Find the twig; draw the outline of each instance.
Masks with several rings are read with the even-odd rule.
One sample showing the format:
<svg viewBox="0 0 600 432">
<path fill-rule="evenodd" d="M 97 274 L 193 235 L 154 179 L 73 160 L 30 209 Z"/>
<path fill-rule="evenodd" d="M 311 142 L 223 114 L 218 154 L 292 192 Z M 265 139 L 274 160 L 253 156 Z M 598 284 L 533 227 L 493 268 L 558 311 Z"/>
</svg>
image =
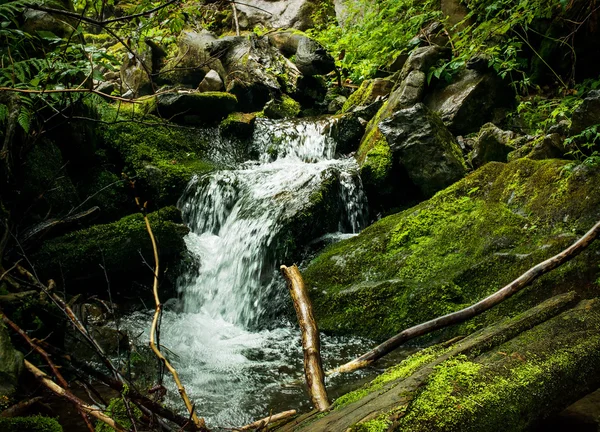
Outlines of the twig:
<svg viewBox="0 0 600 432">
<path fill-rule="evenodd" d="M 351 372 L 365 367 L 394 350 L 407 341 L 445 327 L 463 322 L 488 310 L 525 288 L 538 278 L 577 256 L 589 246 L 600 234 L 600 222 L 599 222 L 575 243 L 558 254 L 531 268 L 509 284 L 479 302 L 460 310 L 409 328 L 394 336 L 358 358 L 327 372 L 327 374 Z"/>
<path fill-rule="evenodd" d="M 123 101 L 131 103 L 136 103 L 135 101 L 117 96 L 108 95 L 98 91 L 94 89 L 80 88 L 56 89 L 41 90 L 25 89 L 20 89 L 8 87 L 0 87 L 0 92 L 3 91 L 21 93 L 35 94 L 58 93 L 92 93 L 108 98 L 115 100 Z"/>
<path fill-rule="evenodd" d="M 240 31 L 238 17 L 236 3 L 235 1 L 231 1 L 231 3 L 233 11 L 233 16 L 235 25 L 236 33 L 237 36 L 240 36 Z"/>
</svg>

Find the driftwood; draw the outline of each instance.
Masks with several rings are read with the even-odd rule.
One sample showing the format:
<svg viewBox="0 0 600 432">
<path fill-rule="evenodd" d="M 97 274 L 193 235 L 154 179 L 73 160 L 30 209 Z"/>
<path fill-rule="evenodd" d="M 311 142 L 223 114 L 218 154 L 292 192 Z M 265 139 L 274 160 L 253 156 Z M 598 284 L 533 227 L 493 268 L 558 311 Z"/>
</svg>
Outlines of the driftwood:
<svg viewBox="0 0 600 432">
<path fill-rule="evenodd" d="M 351 372 L 369 365 L 394 350 L 407 341 L 454 324 L 461 323 L 490 309 L 517 293 L 540 277 L 577 256 L 591 244 L 600 234 L 600 221 L 572 245 L 558 254 L 531 268 L 509 284 L 479 302 L 460 310 L 409 328 L 394 336 L 358 358 L 327 372 L 327 374 Z"/>
<path fill-rule="evenodd" d="M 325 376 L 323 371 L 320 353 L 320 340 L 319 333 L 312 309 L 312 305 L 303 280 L 297 266 L 287 267 L 282 265 L 280 269 L 287 282 L 297 315 L 298 321 L 301 329 L 303 350 L 304 354 L 304 366 L 306 382 L 311 400 L 315 408 L 322 412 L 328 409 L 330 405 L 325 386 L 324 381 Z"/>
<path fill-rule="evenodd" d="M 297 411 L 295 410 L 290 410 L 275 414 L 270 416 L 256 421 L 243 427 L 237 428 L 234 430 L 241 431 L 246 431 L 259 430 L 266 427 L 270 423 L 282 420 L 296 415 Z"/>
<path fill-rule="evenodd" d="M 86 403 L 55 383 L 42 371 L 28 361 L 24 360 L 25 367 L 34 375 L 36 379 L 50 390 L 59 396 L 64 398 L 77 405 L 79 410 L 84 412 L 107 424 L 114 429 L 120 432 L 125 432 L 128 430 L 106 415 L 100 410 L 86 404 Z"/>
<path fill-rule="evenodd" d="M 136 197 L 136 202 L 142 211 L 147 231 L 151 241 L 153 249 L 155 264 L 154 273 L 153 292 L 155 303 L 155 311 L 150 332 L 150 347 L 156 356 L 170 372 L 177 386 L 179 392 L 190 415 L 192 421 L 198 430 L 207 431 L 206 425 L 204 419 L 197 416 L 194 405 L 191 402 L 175 368 L 170 363 L 160 351 L 156 342 L 156 337 L 158 322 L 162 312 L 162 306 L 158 292 L 159 264 L 158 247 L 148 218 L 144 208 L 140 204 L 139 198 Z"/>
</svg>

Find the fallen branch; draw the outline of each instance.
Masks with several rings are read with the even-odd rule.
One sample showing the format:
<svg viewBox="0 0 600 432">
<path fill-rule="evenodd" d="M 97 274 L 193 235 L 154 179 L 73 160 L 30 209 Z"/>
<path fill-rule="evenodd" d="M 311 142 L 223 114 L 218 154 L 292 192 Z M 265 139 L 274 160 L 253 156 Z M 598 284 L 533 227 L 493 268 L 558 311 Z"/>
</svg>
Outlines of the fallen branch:
<svg viewBox="0 0 600 432">
<path fill-rule="evenodd" d="M 241 431 L 255 430 L 259 430 L 265 427 L 269 424 L 273 422 L 279 421 L 296 415 L 297 411 L 295 410 L 290 410 L 275 414 L 270 416 L 256 421 L 252 423 L 245 426 L 239 428 L 235 428 L 234 430 Z"/>
<path fill-rule="evenodd" d="M 42 90 L 24 89 L 20 89 L 8 87 L 0 87 L 0 92 L 4 91 L 9 92 L 35 94 L 60 93 L 91 93 L 99 95 L 103 97 L 115 100 L 127 102 L 131 103 L 135 103 L 135 101 L 117 96 L 108 95 L 99 91 L 94 89 L 80 88 L 54 89 Z"/>
<path fill-rule="evenodd" d="M 236 36 L 240 36 L 240 29 L 239 25 L 237 9 L 235 1 L 231 1 L 231 3 L 233 11 L 233 15 L 235 26 L 236 32 Z"/>
<path fill-rule="evenodd" d="M 488 310 L 514 295 L 540 277 L 577 256 L 591 244 L 600 234 L 600 222 L 599 222 L 575 243 L 558 254 L 531 268 L 506 286 L 484 299 L 466 308 L 460 310 L 409 328 L 394 336 L 358 358 L 327 372 L 327 374 L 351 372 L 369 365 L 394 350 L 407 341 L 445 327 L 463 322 Z"/>
<path fill-rule="evenodd" d="M 304 366 L 306 382 L 311 400 L 315 408 L 322 412 L 328 409 L 330 405 L 327 394 L 324 382 L 324 376 L 320 353 L 320 341 L 318 328 L 314 316 L 311 303 L 303 280 L 297 266 L 287 267 L 282 265 L 280 269 L 287 282 L 297 315 L 298 320 L 302 335 L 302 341 L 304 357 Z"/>
<path fill-rule="evenodd" d="M 127 430 L 114 420 L 106 415 L 100 410 L 86 404 L 86 403 L 55 383 L 42 371 L 28 361 L 24 360 L 25 367 L 34 375 L 37 380 L 57 395 L 66 399 L 78 406 L 78 409 L 92 416 L 108 425 L 119 432 L 126 432 Z"/>
<path fill-rule="evenodd" d="M 11 406 L 0 413 L 0 417 L 5 418 L 9 418 L 22 416 L 31 406 L 41 401 L 45 398 L 38 396 L 33 398 L 21 401 Z"/>
<path fill-rule="evenodd" d="M 141 206 L 139 198 L 136 196 L 136 202 L 141 209 L 149 236 L 152 244 L 155 263 L 154 273 L 153 292 L 155 303 L 155 311 L 150 332 L 150 347 L 157 357 L 171 373 L 176 384 L 181 397 L 187 409 L 194 424 L 199 430 L 204 431 L 208 430 L 203 418 L 198 417 L 183 385 L 176 370 L 164 356 L 160 351 L 156 343 L 156 336 L 158 323 L 162 310 L 162 305 L 158 293 L 159 264 L 158 247 L 147 215 L 145 210 L 145 206 Z"/>
</svg>

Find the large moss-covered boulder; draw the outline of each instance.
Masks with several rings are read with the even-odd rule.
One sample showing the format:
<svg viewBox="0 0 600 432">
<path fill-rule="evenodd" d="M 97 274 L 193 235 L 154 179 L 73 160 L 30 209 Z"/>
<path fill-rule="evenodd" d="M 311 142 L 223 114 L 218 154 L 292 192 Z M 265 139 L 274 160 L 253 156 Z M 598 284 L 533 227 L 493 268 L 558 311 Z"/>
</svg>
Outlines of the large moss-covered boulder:
<svg viewBox="0 0 600 432">
<path fill-rule="evenodd" d="M 494 161 L 499 162 L 506 162 L 509 153 L 515 150 L 513 141 L 516 137 L 512 131 L 503 131 L 492 123 L 488 123 L 481 128 L 476 140 L 473 151 L 470 156 L 473 167 L 477 168 L 488 162 Z"/>
<path fill-rule="evenodd" d="M 556 160 L 536 161 L 521 159 L 507 164 L 489 163 L 464 179 L 417 206 L 383 219 L 364 230 L 360 235 L 331 246 L 313 260 L 304 273 L 314 304 L 319 327 L 324 331 L 359 334 L 377 339 L 386 338 L 410 326 L 465 307 L 489 295 L 514 279 L 531 266 L 548 258 L 571 244 L 597 221 L 600 208 L 600 194 L 597 187 L 600 176 L 600 169 L 582 165 L 571 171 L 564 170 L 568 162 Z M 468 326 L 475 327 L 504 314 L 513 313 L 555 292 L 573 288 L 584 293 L 594 289 L 599 271 L 596 246 L 538 281 L 519 295 L 471 322 Z"/>
<path fill-rule="evenodd" d="M 5 408 L 7 403 L 10 402 L 16 390 L 19 378 L 23 368 L 23 355 L 12 346 L 8 331 L 4 324 L 0 322 L 0 409 Z"/>
<path fill-rule="evenodd" d="M 266 104 L 264 108 L 264 114 L 267 118 L 276 119 L 281 119 L 295 117 L 299 115 L 301 107 L 299 103 L 290 97 L 286 95 L 282 95 L 280 99 L 273 99 Z"/>
<path fill-rule="evenodd" d="M 213 123 L 222 119 L 236 110 L 237 104 L 237 100 L 235 96 L 231 94 L 223 92 L 177 92 L 173 93 L 165 93 L 157 96 L 156 113 L 162 117 L 170 119 L 177 122 L 200 125 Z"/>
<path fill-rule="evenodd" d="M 39 250 L 32 257 L 38 273 L 44 279 L 61 275 L 71 288 L 78 290 L 83 287 L 72 282 L 91 282 L 104 280 L 106 274 L 114 284 L 121 285 L 128 281 L 140 281 L 149 284 L 152 278 L 146 263 L 153 263 L 153 249 L 142 214 L 133 214 L 110 224 L 96 225 L 86 229 L 73 232 L 44 242 Z M 157 241 L 160 254 L 160 263 L 162 268 L 167 268 L 178 259 L 185 250 L 183 238 L 188 232 L 188 228 L 181 224 L 181 212 L 174 207 L 167 207 L 149 215 L 150 224 Z"/>
<path fill-rule="evenodd" d="M 429 431 L 446 432 L 490 432 L 500 430 L 521 431 L 535 430 L 542 420 L 561 410 L 600 385 L 600 356 L 598 352 L 600 344 L 597 328 L 600 323 L 600 300 L 596 298 L 577 303 L 572 292 L 551 299 L 513 318 L 505 319 L 456 343 L 439 345 L 424 349 L 391 368 L 363 387 L 340 397 L 326 414 L 309 414 L 283 429 L 288 431 L 337 432 Z"/>
</svg>

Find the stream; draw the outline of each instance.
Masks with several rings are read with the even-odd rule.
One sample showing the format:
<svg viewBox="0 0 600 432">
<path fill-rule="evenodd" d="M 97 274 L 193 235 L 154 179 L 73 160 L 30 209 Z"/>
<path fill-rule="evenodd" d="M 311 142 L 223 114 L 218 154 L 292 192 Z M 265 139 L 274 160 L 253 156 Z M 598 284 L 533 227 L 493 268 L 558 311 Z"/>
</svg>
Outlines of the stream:
<svg viewBox="0 0 600 432">
<path fill-rule="evenodd" d="M 331 119 L 277 121 L 258 119 L 252 144 L 259 160 L 245 162 L 235 169 L 223 170 L 192 179 L 179 202 L 185 222 L 191 230 L 184 241 L 198 265 L 190 265 L 177 281 L 181 299 L 173 308 L 166 308 L 162 321 L 161 344 L 167 348 L 184 384 L 200 415 L 205 417 L 209 426 L 227 428 L 244 425 L 269 414 L 289 409 L 310 410 L 310 403 L 303 387 L 288 384 L 303 377 L 301 336 L 294 318 L 288 313 L 291 302 L 285 284 L 277 270 L 287 252 L 285 244 L 280 244 L 280 234 L 287 229 L 289 220 L 310 205 L 311 195 L 323 188 L 323 180 L 334 178 L 339 182 L 338 204 L 341 209 L 338 230 L 320 239 L 320 244 L 355 235 L 367 224 L 367 204 L 354 158 L 335 158 L 335 140 L 329 134 Z M 322 336 L 322 354 L 325 369 L 342 364 L 368 349 L 374 343 L 360 338 Z M 326 383 L 333 399 L 374 375 L 373 369 L 346 376 L 333 378 Z M 148 313 L 137 313 L 128 318 L 126 326 L 138 333 L 148 332 Z M 168 401 L 178 408 L 182 406 L 171 378 L 164 381 L 169 391 Z"/>
</svg>

